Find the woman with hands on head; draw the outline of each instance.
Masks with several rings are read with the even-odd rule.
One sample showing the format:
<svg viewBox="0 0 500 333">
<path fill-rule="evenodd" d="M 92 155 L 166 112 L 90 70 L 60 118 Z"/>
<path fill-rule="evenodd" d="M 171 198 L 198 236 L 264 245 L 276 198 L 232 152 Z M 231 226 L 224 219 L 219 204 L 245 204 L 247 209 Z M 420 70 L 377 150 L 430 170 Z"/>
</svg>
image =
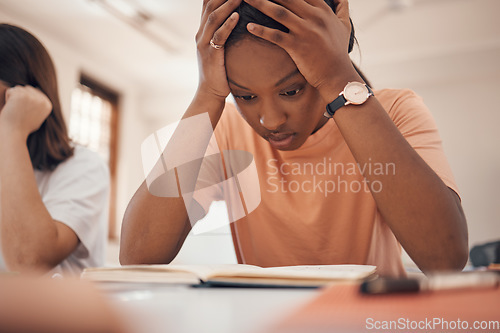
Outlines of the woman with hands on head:
<svg viewBox="0 0 500 333">
<path fill-rule="evenodd" d="M 467 228 L 456 184 L 445 156 L 434 120 L 421 98 L 409 90 L 385 89 L 372 91 L 364 77 L 351 61 L 349 55 L 355 40 L 346 0 L 228 0 L 204 0 L 201 24 L 196 37 L 200 71 L 199 88 L 184 118 L 208 112 L 220 150 L 243 150 L 253 154 L 259 178 L 261 202 L 257 208 L 230 226 L 238 262 L 266 266 L 321 264 L 375 264 L 380 275 L 405 275 L 401 260 L 401 245 L 424 272 L 462 269 L 468 259 Z M 154 197 L 143 183 L 130 203 L 123 224 L 121 257 L 122 263 L 167 263 L 175 257 L 190 229 L 186 211 L 181 198 Z M 205 213 L 213 200 L 229 199 L 220 187 L 195 199 Z M 236 108 L 224 101 L 231 92 L 235 100 Z M 207 176 L 200 170 L 200 178 Z"/>
<path fill-rule="evenodd" d="M 98 155 L 80 146 L 73 145 L 69 140 L 59 100 L 56 74 L 51 58 L 41 43 L 33 36 L 21 28 L 6 24 L 0 24 L 0 218 L 0 271 L 7 269 L 13 271 L 47 273 L 80 273 L 83 268 L 103 265 L 107 233 L 107 202 L 109 183 L 107 167 Z"/>
</svg>

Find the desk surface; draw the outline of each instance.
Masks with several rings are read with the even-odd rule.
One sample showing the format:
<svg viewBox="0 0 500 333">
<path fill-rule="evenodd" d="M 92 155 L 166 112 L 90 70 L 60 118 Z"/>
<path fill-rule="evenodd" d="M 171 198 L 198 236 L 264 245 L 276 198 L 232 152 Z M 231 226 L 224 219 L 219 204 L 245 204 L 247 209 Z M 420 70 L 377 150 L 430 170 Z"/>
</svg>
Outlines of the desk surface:
<svg viewBox="0 0 500 333">
<path fill-rule="evenodd" d="M 482 321 L 483 325 L 494 320 L 495 329 L 470 330 L 476 332 L 500 332 L 500 289 L 461 290 L 450 292 L 377 296 L 361 296 L 356 285 L 338 285 L 323 289 L 267 289 L 223 288 L 196 288 L 185 285 L 151 284 L 124 284 L 112 283 L 99 285 L 114 305 L 120 310 L 127 325 L 133 333 L 162 333 L 166 332 L 185 333 L 215 332 L 219 333 L 310 332 L 331 332 L 332 328 L 340 328 L 344 332 L 366 332 L 367 317 L 374 318 L 381 322 L 398 321 L 402 317 L 412 323 L 421 323 L 440 318 L 450 321 L 460 319 L 468 322 L 470 329 L 474 321 Z"/>
<path fill-rule="evenodd" d="M 317 296 L 320 289 L 254 289 L 232 288 L 195 288 L 183 285 L 142 284 L 106 284 L 101 286 L 111 300 L 124 314 L 124 318 L 132 332 L 143 333 L 161 333 L 170 332 L 181 333 L 224 332 L 252 333 L 265 331 Z"/>
</svg>

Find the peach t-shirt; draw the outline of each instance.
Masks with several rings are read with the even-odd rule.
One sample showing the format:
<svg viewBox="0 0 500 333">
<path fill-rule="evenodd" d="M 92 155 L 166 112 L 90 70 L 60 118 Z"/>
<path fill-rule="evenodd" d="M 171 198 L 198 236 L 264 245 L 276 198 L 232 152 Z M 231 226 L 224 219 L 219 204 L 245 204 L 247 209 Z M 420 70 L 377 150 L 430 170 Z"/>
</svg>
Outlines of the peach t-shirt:
<svg viewBox="0 0 500 333">
<path fill-rule="evenodd" d="M 376 265 L 379 274 L 397 276 L 404 274 L 399 243 L 381 216 L 371 193 L 359 169 L 364 168 L 370 172 L 392 174 L 397 173 L 397 165 L 391 164 L 383 165 L 374 163 L 358 166 L 334 121 L 330 120 L 298 149 L 293 151 L 281 151 L 274 149 L 249 126 L 232 104 L 227 104 L 215 131 L 218 148 L 221 152 L 239 150 L 252 154 L 258 176 L 254 191 L 260 191 L 260 205 L 231 224 L 232 236 L 238 262 L 263 266 L 342 264 L 365 264 Z M 407 141 L 449 187 L 459 193 L 444 153 L 436 125 L 428 109 L 419 96 L 409 90 L 383 89 L 374 92 L 376 96 Z M 237 205 L 245 207 L 245 193 L 236 194 L 222 185 L 212 187 L 204 192 L 203 199 L 195 195 L 196 199 L 206 211 L 213 200 L 227 200 L 230 219 L 235 216 L 235 201 L 243 201 Z M 373 183 L 373 190 L 379 191 L 382 185 Z M 203 171 L 199 177 L 209 177 Z M 224 170 L 225 178 L 229 171 Z"/>
</svg>

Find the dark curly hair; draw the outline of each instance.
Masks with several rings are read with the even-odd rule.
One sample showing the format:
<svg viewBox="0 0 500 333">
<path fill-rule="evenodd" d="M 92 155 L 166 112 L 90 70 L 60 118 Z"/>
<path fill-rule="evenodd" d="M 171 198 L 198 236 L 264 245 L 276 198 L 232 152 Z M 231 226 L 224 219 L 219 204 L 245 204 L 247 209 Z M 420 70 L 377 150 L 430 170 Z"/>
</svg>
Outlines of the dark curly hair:
<svg viewBox="0 0 500 333">
<path fill-rule="evenodd" d="M 246 38 L 251 38 L 260 39 L 252 34 L 247 30 L 248 23 L 253 23 L 288 33 L 289 29 L 280 23 L 261 12 L 247 3 L 243 1 L 235 11 L 239 14 L 239 19 L 237 24 L 228 38 L 225 44 L 225 49 L 229 48 L 238 42 Z M 351 28 L 351 33 L 348 48 L 348 53 L 352 52 L 355 44 L 357 44 L 354 27 L 351 19 L 350 18 Z M 335 14 L 337 5 L 331 0 L 324 0 L 330 7 Z M 359 70 L 355 64 L 352 64 L 358 73 L 367 84 L 370 85 L 369 81 L 366 78 L 363 73 Z"/>
</svg>

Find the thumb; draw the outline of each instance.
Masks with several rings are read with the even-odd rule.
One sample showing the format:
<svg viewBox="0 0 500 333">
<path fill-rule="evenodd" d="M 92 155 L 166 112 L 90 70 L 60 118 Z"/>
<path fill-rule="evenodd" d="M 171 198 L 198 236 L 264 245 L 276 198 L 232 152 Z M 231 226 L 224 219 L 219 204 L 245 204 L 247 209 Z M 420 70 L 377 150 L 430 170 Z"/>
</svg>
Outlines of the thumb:
<svg viewBox="0 0 500 333">
<path fill-rule="evenodd" d="M 350 32 L 351 29 L 350 17 L 349 12 L 349 4 L 347 0 L 334 0 L 334 2 L 336 6 L 336 14 L 337 16 L 343 23 Z"/>
<path fill-rule="evenodd" d="M 14 90 L 15 87 L 11 87 L 5 90 L 5 101 L 7 102 L 12 95 L 13 94 L 15 93 Z"/>
</svg>

